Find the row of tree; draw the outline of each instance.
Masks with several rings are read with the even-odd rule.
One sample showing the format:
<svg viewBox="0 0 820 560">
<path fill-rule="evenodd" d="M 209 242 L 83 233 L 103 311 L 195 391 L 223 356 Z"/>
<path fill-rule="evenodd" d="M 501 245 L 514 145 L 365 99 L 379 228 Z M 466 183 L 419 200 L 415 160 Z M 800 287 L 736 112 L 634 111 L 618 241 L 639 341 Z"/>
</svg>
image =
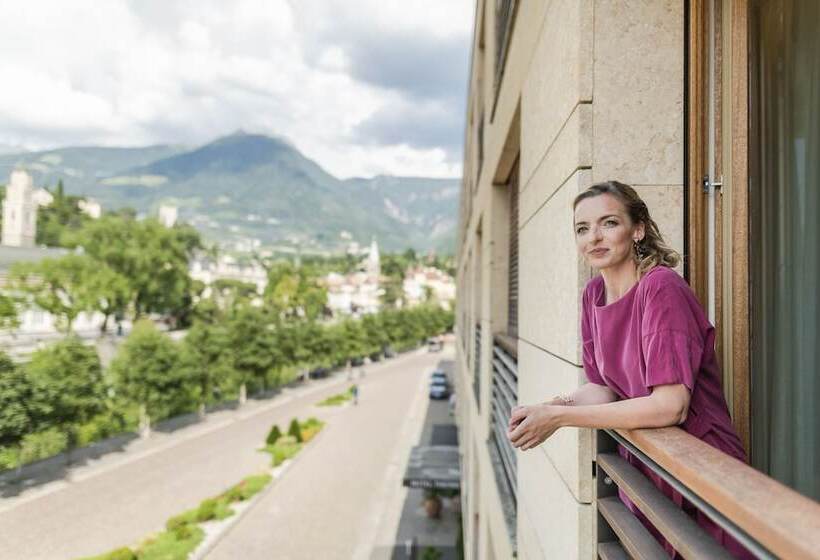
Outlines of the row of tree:
<svg viewBox="0 0 820 560">
<path fill-rule="evenodd" d="M 366 356 L 378 359 L 386 348 L 403 349 L 416 345 L 425 338 L 452 329 L 453 314 L 436 306 L 422 306 L 377 314 L 330 324 L 307 320 L 282 320 L 281 315 L 270 308 L 244 302 L 226 310 L 211 309 L 209 313 L 199 314 L 184 339 L 178 344 L 147 320 L 137 322 L 107 370 L 102 369 L 95 349 L 71 336 L 35 353 L 27 365 L 14 365 L 6 355 L 0 354 L 0 447 L 18 447 L 29 434 L 56 430 L 65 435 L 68 446 L 110 435 L 118 429 L 134 428 L 134 410 L 140 406 L 153 421 L 238 398 L 243 386 L 250 392 L 262 391 L 292 380 L 298 372 L 320 367 L 341 366 L 353 359 Z"/>
</svg>

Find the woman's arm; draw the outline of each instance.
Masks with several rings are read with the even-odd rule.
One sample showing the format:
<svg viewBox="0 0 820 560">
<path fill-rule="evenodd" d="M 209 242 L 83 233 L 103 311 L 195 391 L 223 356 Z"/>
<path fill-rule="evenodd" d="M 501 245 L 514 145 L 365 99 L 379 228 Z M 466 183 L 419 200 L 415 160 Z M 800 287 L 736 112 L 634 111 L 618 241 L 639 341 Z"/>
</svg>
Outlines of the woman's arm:
<svg viewBox="0 0 820 560">
<path fill-rule="evenodd" d="M 607 386 L 594 383 L 586 383 L 569 395 L 557 397 L 550 401 L 551 404 L 577 406 L 603 404 L 613 402 L 618 400 L 618 395 Z"/>
<path fill-rule="evenodd" d="M 680 424 L 686 419 L 690 397 L 689 391 L 683 384 L 655 386 L 651 394 L 647 396 L 599 404 L 567 406 L 558 406 L 546 404 L 513 408 L 508 436 L 514 447 L 526 450 L 541 444 L 560 427 L 578 427 L 604 429 L 618 429 L 657 428 Z"/>
<path fill-rule="evenodd" d="M 617 394 L 606 386 L 601 385 L 594 383 L 586 383 L 568 395 L 559 395 L 541 404 L 556 406 L 574 406 L 593 405 L 609 403 L 618 400 Z M 523 418 L 515 414 L 516 410 L 526 408 L 522 406 L 516 406 L 512 409 L 508 427 L 510 431 L 514 429 Z"/>
</svg>

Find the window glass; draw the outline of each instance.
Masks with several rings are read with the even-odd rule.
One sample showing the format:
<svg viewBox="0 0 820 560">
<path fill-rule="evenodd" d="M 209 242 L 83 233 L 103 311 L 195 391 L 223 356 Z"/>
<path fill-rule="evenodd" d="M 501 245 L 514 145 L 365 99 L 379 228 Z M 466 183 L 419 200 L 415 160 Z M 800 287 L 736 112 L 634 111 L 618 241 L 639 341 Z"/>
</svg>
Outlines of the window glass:
<svg viewBox="0 0 820 560">
<path fill-rule="evenodd" d="M 818 357 L 820 346 L 818 294 L 820 290 L 820 87 L 820 3 L 815 0 L 760 0 L 752 3 L 750 43 L 750 73 L 751 113 L 750 130 L 751 328 L 751 386 L 752 462 L 756 467 L 806 495 L 820 500 L 820 361 Z"/>
</svg>

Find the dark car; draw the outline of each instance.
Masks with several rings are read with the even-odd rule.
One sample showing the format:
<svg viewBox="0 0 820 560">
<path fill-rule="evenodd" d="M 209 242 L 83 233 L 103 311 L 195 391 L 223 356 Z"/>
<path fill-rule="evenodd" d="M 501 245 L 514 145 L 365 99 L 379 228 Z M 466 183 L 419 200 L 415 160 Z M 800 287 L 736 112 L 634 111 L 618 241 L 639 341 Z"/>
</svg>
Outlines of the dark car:
<svg viewBox="0 0 820 560">
<path fill-rule="evenodd" d="M 450 394 L 450 390 L 449 385 L 446 381 L 438 380 L 434 380 L 430 386 L 430 390 L 429 395 L 431 399 L 445 399 L 449 398 Z"/>
<path fill-rule="evenodd" d="M 311 379 L 323 378 L 328 376 L 330 372 L 330 369 L 325 367 L 319 367 L 309 371 L 308 377 Z"/>
<path fill-rule="evenodd" d="M 447 383 L 447 376 L 445 372 L 441 370 L 435 370 L 431 375 L 431 384 L 437 382 L 442 382 Z"/>
</svg>

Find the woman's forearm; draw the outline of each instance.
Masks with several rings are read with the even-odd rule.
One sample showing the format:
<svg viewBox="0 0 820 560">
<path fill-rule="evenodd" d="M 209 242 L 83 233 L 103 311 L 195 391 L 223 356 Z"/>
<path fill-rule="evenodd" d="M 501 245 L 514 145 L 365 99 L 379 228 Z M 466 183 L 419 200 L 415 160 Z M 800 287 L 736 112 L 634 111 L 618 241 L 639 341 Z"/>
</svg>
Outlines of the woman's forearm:
<svg viewBox="0 0 820 560">
<path fill-rule="evenodd" d="M 591 383 L 587 383 L 577 388 L 572 394 L 564 395 L 553 398 L 548 404 L 576 406 L 604 404 L 618 400 L 617 394 L 606 386 Z"/>
<path fill-rule="evenodd" d="M 600 404 L 580 405 L 561 408 L 555 412 L 559 415 L 559 425 L 563 427 L 572 427 L 606 429 L 660 428 L 679 424 L 686 418 L 686 409 L 682 410 L 676 403 L 664 404 L 651 396 L 647 396 Z"/>
</svg>

